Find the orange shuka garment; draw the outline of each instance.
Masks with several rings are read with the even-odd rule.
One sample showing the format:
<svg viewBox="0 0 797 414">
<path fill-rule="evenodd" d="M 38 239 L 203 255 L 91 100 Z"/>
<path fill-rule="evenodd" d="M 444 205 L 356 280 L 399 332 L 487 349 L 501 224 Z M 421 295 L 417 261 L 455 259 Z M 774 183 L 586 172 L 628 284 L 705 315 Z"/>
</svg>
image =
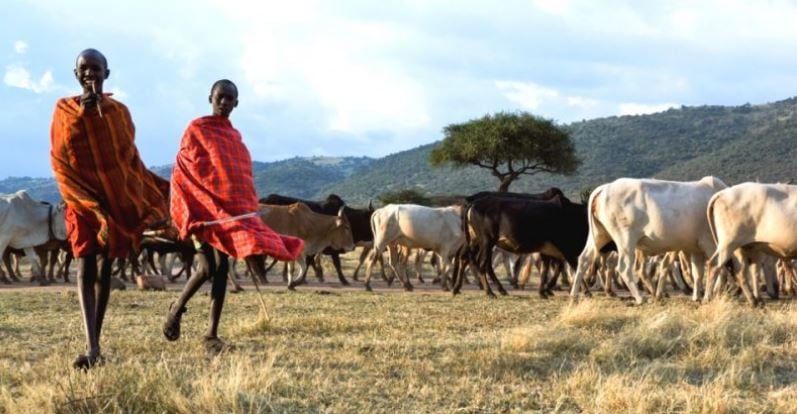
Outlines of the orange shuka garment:
<svg viewBox="0 0 797 414">
<path fill-rule="evenodd" d="M 131 249 L 137 249 L 144 229 L 154 222 L 168 217 L 168 182 L 160 178 L 146 168 L 140 158 L 134 142 L 135 128 L 127 107 L 106 94 L 102 100 L 102 118 L 93 108 L 86 110 L 80 106 L 79 97 L 65 97 L 57 102 L 51 126 L 51 162 L 58 188 L 67 206 L 66 216 L 68 237 L 75 257 L 80 257 L 105 251 L 111 257 L 126 257 Z"/>
</svg>

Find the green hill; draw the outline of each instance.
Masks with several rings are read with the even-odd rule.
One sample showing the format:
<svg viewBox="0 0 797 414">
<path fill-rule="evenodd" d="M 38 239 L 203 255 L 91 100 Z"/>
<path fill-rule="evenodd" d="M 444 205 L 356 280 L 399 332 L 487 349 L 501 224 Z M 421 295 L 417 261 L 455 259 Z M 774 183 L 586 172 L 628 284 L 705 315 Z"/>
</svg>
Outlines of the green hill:
<svg viewBox="0 0 797 414">
<path fill-rule="evenodd" d="M 572 123 L 565 126 L 571 133 L 578 155 L 583 161 L 578 173 L 568 177 L 545 174 L 524 177 L 512 184 L 511 191 L 541 191 L 551 186 L 558 186 L 571 196 L 577 196 L 582 190 L 622 177 L 651 177 L 680 180 L 694 180 L 706 175 L 715 175 L 730 185 L 744 181 L 781 182 L 797 182 L 797 97 L 761 105 L 683 107 L 649 115 L 610 117 Z M 437 143 L 433 143 L 377 159 L 362 157 L 299 157 L 270 163 L 254 162 L 253 167 L 258 194 L 277 193 L 305 198 L 320 199 L 333 192 L 354 204 L 366 203 L 384 192 L 416 186 L 431 194 L 442 195 L 469 194 L 477 191 L 498 189 L 498 181 L 484 170 L 473 167 L 460 169 L 445 168 L 433 169 L 428 165 L 428 154 Z M 54 201 L 60 198 L 51 179 L 23 177 L 12 177 L 0 181 L 0 193 L 10 193 L 26 187 L 34 197 Z M 170 173 L 170 166 L 153 167 L 156 173 L 166 176 Z"/>
<path fill-rule="evenodd" d="M 524 177 L 512 184 L 511 191 L 541 191 L 551 186 L 560 187 L 573 197 L 582 190 L 622 177 L 650 177 L 679 180 L 695 180 L 707 175 L 715 175 L 730 184 L 753 180 L 786 182 L 797 178 L 797 116 L 797 97 L 786 100 L 762 105 L 683 107 L 649 115 L 611 117 L 573 123 L 565 126 L 570 131 L 579 157 L 584 161 L 577 174 L 567 177 L 543 173 Z M 364 201 L 388 190 L 417 186 L 433 194 L 469 194 L 477 191 L 498 189 L 498 181 L 484 170 L 473 168 L 454 170 L 450 168 L 433 169 L 428 164 L 428 155 L 435 144 L 431 144 L 387 156 L 374 162 L 367 170 L 352 176 L 328 189 L 347 200 Z"/>
</svg>

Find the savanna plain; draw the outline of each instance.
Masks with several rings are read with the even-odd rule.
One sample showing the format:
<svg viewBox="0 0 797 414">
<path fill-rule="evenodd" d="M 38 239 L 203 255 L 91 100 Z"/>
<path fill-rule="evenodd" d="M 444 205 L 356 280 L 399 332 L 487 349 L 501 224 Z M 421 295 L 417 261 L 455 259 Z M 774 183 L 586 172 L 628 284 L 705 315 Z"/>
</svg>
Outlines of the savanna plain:
<svg viewBox="0 0 797 414">
<path fill-rule="evenodd" d="M 700 307 L 682 296 L 634 307 L 627 300 L 596 296 L 571 305 L 565 291 L 546 301 L 528 292 L 490 300 L 473 286 L 455 298 L 427 282 L 413 292 L 382 286 L 373 293 L 363 292 L 360 281 L 343 290 L 328 271 L 326 284 L 315 282 L 289 293 L 275 276 L 263 293 L 267 312 L 263 311 L 251 283 L 243 293 L 228 294 L 220 332 L 231 347 L 215 357 L 207 354 L 201 340 L 207 323 L 208 296 L 199 292 L 183 317 L 182 336 L 177 342 L 167 342 L 160 331 L 168 305 L 177 297 L 180 285 L 172 284 L 166 292 L 113 291 L 102 341 L 107 363 L 85 373 L 73 370 L 70 363 L 85 345 L 74 284 L 43 288 L 0 287 L 0 413 L 64 412 L 138 412 L 155 413 L 244 412 L 336 412 L 489 413 L 496 412 L 607 413 L 797 413 L 797 308 L 792 300 L 769 301 L 764 309 L 751 309 L 738 298 L 723 297 Z"/>
</svg>

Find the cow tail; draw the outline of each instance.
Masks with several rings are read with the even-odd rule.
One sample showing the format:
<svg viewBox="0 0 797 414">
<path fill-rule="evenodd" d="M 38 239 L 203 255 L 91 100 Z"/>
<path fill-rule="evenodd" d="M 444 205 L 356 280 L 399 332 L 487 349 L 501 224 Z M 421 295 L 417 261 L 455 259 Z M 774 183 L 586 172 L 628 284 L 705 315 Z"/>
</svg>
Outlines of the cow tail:
<svg viewBox="0 0 797 414">
<path fill-rule="evenodd" d="M 467 203 L 462 207 L 461 212 L 461 224 L 465 239 L 465 243 L 462 247 L 462 254 L 467 256 L 468 259 L 470 259 L 470 248 L 471 238 L 468 227 L 468 213 L 471 207 L 471 203 Z"/>
<path fill-rule="evenodd" d="M 707 219 L 712 238 L 716 244 L 718 240 L 716 226 L 714 222 L 714 217 L 713 213 L 714 209 L 714 205 L 717 199 L 716 192 L 709 201 L 707 208 Z"/>
<path fill-rule="evenodd" d="M 594 190 L 588 199 L 587 212 L 589 233 L 587 242 L 592 244 L 596 254 L 599 254 L 600 250 L 597 244 L 596 236 L 595 234 L 596 226 L 603 226 L 595 220 L 595 216 L 593 213 L 594 204 L 598 196 L 604 191 L 605 187 L 600 185 L 598 188 Z"/>
</svg>

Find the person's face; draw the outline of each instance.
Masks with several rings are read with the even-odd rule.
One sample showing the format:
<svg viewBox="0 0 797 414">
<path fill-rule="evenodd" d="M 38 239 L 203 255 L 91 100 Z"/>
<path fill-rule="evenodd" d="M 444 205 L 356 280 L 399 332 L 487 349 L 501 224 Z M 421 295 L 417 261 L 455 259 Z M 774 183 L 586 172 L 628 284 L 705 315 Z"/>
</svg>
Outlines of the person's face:
<svg viewBox="0 0 797 414">
<path fill-rule="evenodd" d="M 211 105 L 212 105 L 213 115 L 219 116 L 228 117 L 233 110 L 238 105 L 237 92 L 234 86 L 225 83 L 221 83 L 214 88 L 209 98 Z"/>
<path fill-rule="evenodd" d="M 92 83 L 94 83 L 94 88 L 97 93 L 101 93 L 104 80 L 107 79 L 110 72 L 107 68 L 103 58 L 95 53 L 87 53 L 79 56 L 76 62 L 76 67 L 74 71 L 77 80 L 85 92 L 92 92 Z"/>
</svg>

